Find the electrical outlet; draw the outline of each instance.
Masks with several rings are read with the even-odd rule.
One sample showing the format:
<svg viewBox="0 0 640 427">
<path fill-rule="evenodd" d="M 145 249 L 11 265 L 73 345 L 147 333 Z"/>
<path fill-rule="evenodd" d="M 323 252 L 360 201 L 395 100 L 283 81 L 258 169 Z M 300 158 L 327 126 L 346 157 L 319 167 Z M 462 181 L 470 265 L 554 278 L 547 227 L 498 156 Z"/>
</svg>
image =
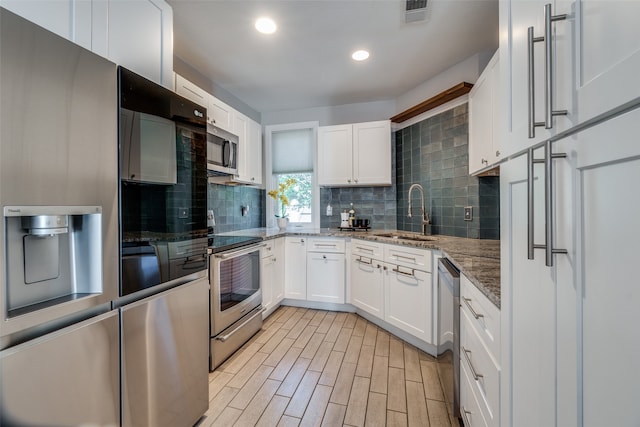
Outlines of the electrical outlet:
<svg viewBox="0 0 640 427">
<path fill-rule="evenodd" d="M 472 207 L 468 206 L 469 207 L 464 207 L 464 220 L 467 221 L 472 221 L 473 218 Z"/>
</svg>

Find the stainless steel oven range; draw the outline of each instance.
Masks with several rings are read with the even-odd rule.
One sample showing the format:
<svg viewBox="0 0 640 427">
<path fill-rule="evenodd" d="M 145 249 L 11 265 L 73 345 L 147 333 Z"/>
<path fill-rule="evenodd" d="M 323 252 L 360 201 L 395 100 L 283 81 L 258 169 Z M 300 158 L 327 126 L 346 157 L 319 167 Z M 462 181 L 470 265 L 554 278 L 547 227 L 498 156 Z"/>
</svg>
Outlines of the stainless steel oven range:
<svg viewBox="0 0 640 427">
<path fill-rule="evenodd" d="M 260 282 L 260 250 L 264 245 L 259 238 L 236 236 L 215 236 L 210 246 L 213 252 L 210 258 L 210 282 L 211 286 L 210 311 L 210 329 L 211 333 L 210 350 L 210 369 L 213 370 L 231 355 L 262 327 L 262 296 Z"/>
</svg>

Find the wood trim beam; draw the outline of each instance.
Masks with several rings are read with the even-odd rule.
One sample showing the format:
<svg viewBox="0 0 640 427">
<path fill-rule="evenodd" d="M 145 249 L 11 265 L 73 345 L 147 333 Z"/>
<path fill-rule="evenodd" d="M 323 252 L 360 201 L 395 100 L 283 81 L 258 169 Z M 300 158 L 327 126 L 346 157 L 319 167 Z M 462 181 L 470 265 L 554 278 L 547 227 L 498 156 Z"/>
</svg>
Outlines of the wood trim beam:
<svg viewBox="0 0 640 427">
<path fill-rule="evenodd" d="M 392 123 L 400 123 L 417 116 L 427 111 L 437 107 L 468 93 L 474 85 L 467 82 L 462 82 L 426 100 L 421 103 L 402 112 L 390 118 Z"/>
</svg>

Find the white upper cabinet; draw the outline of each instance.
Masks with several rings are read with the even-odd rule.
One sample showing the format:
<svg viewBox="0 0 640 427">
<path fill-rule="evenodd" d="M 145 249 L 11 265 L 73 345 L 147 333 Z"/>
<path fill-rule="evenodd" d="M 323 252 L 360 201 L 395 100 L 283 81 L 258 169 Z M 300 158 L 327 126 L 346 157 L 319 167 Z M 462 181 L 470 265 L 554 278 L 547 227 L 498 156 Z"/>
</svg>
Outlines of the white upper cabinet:
<svg viewBox="0 0 640 427">
<path fill-rule="evenodd" d="M 511 154 L 550 137 L 559 131 L 571 127 L 572 112 L 566 116 L 552 115 L 549 123 L 545 124 L 547 112 L 569 109 L 564 95 L 557 90 L 559 85 L 553 83 L 558 64 L 556 58 L 562 59 L 568 53 L 546 48 L 544 41 L 534 41 L 545 35 L 545 8 L 546 0 L 502 0 L 500 4 L 500 72 L 506 116 L 503 143 L 501 148 L 504 155 Z M 551 38 L 552 42 L 560 38 L 567 38 L 570 28 L 566 21 L 557 21 L 549 24 L 553 34 Z M 550 60 L 553 65 L 551 76 L 545 76 L 545 64 Z M 556 2 L 551 2 L 551 15 L 559 14 Z M 532 58 L 529 54 L 529 30 L 531 26 L 532 39 Z M 545 97 L 547 85 L 551 88 L 551 100 Z"/>
<path fill-rule="evenodd" d="M 582 122 L 637 98 L 640 94 L 640 89 L 635 82 L 640 71 L 640 26 L 637 21 L 640 16 L 640 2 L 625 0 L 575 0 L 574 12 L 576 17 L 575 28 L 575 44 L 577 49 L 574 55 L 575 64 L 580 65 L 575 76 L 576 82 L 578 120 Z M 571 45 L 571 40 L 565 40 L 565 44 Z M 565 8 L 570 8 L 570 2 Z"/>
<path fill-rule="evenodd" d="M 225 103 L 210 95 L 208 105 L 208 116 L 211 118 L 210 123 L 222 129 L 235 134 L 233 130 L 234 124 L 233 113 L 234 109 Z"/>
<path fill-rule="evenodd" d="M 256 185 L 262 185 L 263 180 L 262 177 L 263 172 L 262 161 L 263 146 L 262 145 L 262 126 L 258 123 L 250 119 L 249 118 L 248 126 L 247 149 L 245 154 L 248 173 L 246 175 L 249 183 Z"/>
<path fill-rule="evenodd" d="M 92 2 L 88 1 L 68 0 L 60 0 L 56 1 L 46 0 L 33 0 L 29 1 L 21 0 L 1 0 L 0 5 L 18 15 L 44 28 L 89 50 L 92 50 L 91 41 L 92 7 Z"/>
<path fill-rule="evenodd" d="M 165 2 L 161 0 L 109 0 L 107 10 L 107 58 L 116 63 L 168 88 L 173 89 L 173 13 L 171 7 Z"/>
<path fill-rule="evenodd" d="M 174 88 L 173 69 L 173 13 L 169 4 L 161 0 L 29 0 L 1 0 L 0 5 L 29 20 L 87 49 L 170 89 Z"/>
<path fill-rule="evenodd" d="M 175 74 L 175 92 L 180 95 L 208 109 L 210 94 L 203 89 L 181 76 L 182 75 Z M 207 121 L 210 122 L 210 113 L 208 110 L 207 115 Z"/>
<path fill-rule="evenodd" d="M 469 94 L 469 172 L 472 174 L 495 163 L 500 160 L 500 144 L 499 119 L 500 115 L 499 104 L 499 55 L 497 51 L 477 81 Z"/>
<path fill-rule="evenodd" d="M 319 184 L 325 186 L 346 186 L 391 185 L 391 138 L 390 121 L 382 121 L 320 127 L 318 135 L 318 164 Z"/>
<path fill-rule="evenodd" d="M 621 0 L 604 1 L 600 0 L 531 0 L 502 0 L 500 4 L 500 41 L 502 98 L 506 104 L 506 133 L 501 151 L 505 154 L 512 154 L 640 97 L 640 88 L 632 84 L 640 68 L 640 28 L 637 24 L 637 18 L 640 14 L 640 2 Z M 533 45 L 533 55 L 529 55 L 529 44 Z M 530 44 L 529 39 L 530 26 L 532 37 Z M 529 97 L 530 90 L 534 97 Z"/>
</svg>

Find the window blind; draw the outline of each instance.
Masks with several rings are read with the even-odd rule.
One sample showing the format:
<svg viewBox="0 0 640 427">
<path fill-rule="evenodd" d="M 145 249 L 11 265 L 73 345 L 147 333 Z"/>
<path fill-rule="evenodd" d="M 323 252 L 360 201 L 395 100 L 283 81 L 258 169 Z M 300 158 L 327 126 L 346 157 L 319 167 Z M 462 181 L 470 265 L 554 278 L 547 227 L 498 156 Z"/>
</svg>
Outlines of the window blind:
<svg viewBox="0 0 640 427">
<path fill-rule="evenodd" d="M 276 132 L 272 133 L 272 172 L 275 174 L 313 172 L 314 147 L 313 134 L 312 129 L 299 129 Z"/>
</svg>

